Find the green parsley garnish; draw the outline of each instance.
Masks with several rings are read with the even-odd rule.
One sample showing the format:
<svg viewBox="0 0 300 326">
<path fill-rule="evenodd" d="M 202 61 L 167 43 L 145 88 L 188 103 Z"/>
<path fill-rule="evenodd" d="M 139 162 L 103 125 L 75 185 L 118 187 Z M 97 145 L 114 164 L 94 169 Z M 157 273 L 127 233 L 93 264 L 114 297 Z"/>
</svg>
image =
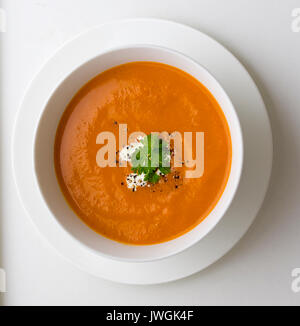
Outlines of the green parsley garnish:
<svg viewBox="0 0 300 326">
<path fill-rule="evenodd" d="M 154 184 L 158 182 L 162 176 L 171 173 L 170 164 L 170 152 L 169 147 L 166 141 L 160 138 L 159 138 L 157 134 L 149 134 L 140 141 L 143 146 L 139 147 L 133 154 L 131 158 L 132 170 L 135 173 L 139 175 L 145 173 L 144 180 Z"/>
</svg>

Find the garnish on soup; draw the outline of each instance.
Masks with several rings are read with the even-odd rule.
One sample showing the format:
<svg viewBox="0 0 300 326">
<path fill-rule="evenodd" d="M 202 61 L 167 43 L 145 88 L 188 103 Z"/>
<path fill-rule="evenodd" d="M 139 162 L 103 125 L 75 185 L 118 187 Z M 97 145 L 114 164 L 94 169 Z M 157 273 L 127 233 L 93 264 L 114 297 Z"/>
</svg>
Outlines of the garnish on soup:
<svg viewBox="0 0 300 326">
<path fill-rule="evenodd" d="M 149 184 L 155 184 L 164 176 L 171 172 L 170 164 L 171 158 L 169 145 L 164 139 L 160 138 L 155 134 L 150 134 L 142 138 L 142 136 L 134 142 L 124 147 L 119 154 L 121 160 L 129 161 L 131 165 L 131 170 L 135 173 L 130 173 L 126 178 L 128 188 L 135 190 L 139 187 L 144 187 Z"/>
</svg>

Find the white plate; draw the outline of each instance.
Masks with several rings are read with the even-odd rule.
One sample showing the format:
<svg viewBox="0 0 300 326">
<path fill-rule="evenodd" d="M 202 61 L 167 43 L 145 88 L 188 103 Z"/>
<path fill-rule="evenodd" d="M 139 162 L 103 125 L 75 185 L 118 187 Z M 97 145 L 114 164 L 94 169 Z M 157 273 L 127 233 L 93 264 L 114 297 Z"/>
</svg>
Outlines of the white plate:
<svg viewBox="0 0 300 326">
<path fill-rule="evenodd" d="M 201 32 L 180 24 L 168 21 L 153 19 L 134 19 L 105 24 L 83 34 L 66 44 L 49 60 L 32 82 L 26 94 L 19 112 L 15 127 L 13 146 L 13 159 L 15 178 L 19 194 L 26 210 L 39 231 L 57 251 L 80 268 L 92 274 L 114 281 L 135 284 L 151 284 L 167 282 L 188 276 L 205 268 L 217 260 L 230 250 L 244 234 L 253 221 L 264 199 L 271 171 L 272 159 L 272 139 L 270 125 L 263 101 L 253 81 L 245 69 L 231 53 L 218 43 Z M 214 230 L 194 246 L 179 254 L 156 262 L 132 263 L 115 261 L 100 256 L 87 249 L 66 233 L 51 215 L 40 196 L 34 176 L 33 155 L 34 132 L 42 110 L 55 87 L 73 70 L 83 62 L 111 48 L 129 44 L 152 44 L 171 48 L 188 55 L 208 69 L 219 81 L 233 102 L 241 123 L 244 139 L 244 166 L 241 181 L 236 196 L 224 217 Z"/>
</svg>

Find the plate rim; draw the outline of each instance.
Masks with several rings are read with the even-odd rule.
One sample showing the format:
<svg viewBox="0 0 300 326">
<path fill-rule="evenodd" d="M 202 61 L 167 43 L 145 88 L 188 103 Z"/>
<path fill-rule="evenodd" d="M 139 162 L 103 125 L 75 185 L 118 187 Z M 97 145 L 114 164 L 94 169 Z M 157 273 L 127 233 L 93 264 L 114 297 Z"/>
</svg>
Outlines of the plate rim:
<svg viewBox="0 0 300 326">
<path fill-rule="evenodd" d="M 138 281 L 119 279 L 115 277 L 110 278 L 105 276 L 101 272 L 101 270 L 95 273 L 89 271 L 87 267 L 77 262 L 63 254 L 58 249 L 40 229 L 31 214 L 32 209 L 28 208 L 21 193 L 19 176 L 17 172 L 17 160 L 16 162 L 18 124 L 20 121 L 20 116 L 32 89 L 37 80 L 46 71 L 48 66 L 53 62 L 62 51 L 82 38 L 86 37 L 90 34 L 98 32 L 110 26 L 124 24 L 142 24 L 146 23 L 174 25 L 175 29 L 179 27 L 195 32 L 200 36 L 208 38 L 211 41 L 215 43 L 233 57 L 235 60 L 243 69 L 247 74 L 256 90 L 262 106 L 266 115 L 268 126 L 265 127 L 269 130 L 270 146 L 272 147 L 272 136 L 270 123 L 266 109 L 258 89 L 251 77 L 244 67 L 224 46 L 205 34 L 189 26 L 168 20 L 153 18 L 137 18 L 133 19 L 124 19 L 111 21 L 92 28 L 88 31 L 84 31 L 61 46 L 58 49 L 46 62 L 30 83 L 20 105 L 14 125 L 13 132 L 12 151 L 13 173 L 18 195 L 27 214 L 41 235 L 49 241 L 47 242 L 53 246 L 62 256 L 66 258 L 78 267 L 97 276 L 123 283 L 134 284 L 155 284 L 168 282 L 189 276 L 207 267 L 214 262 L 230 251 L 233 246 L 237 244 L 237 243 L 246 232 L 257 214 L 263 202 L 268 186 L 271 174 L 272 158 L 272 149 L 270 155 L 270 164 L 268 174 L 266 177 L 265 188 L 261 201 L 257 208 L 257 212 L 250 222 L 229 249 L 227 249 L 218 257 L 214 259 L 204 267 L 196 269 L 189 273 L 186 272 L 174 277 L 167 279 L 153 281 L 141 280 Z M 188 53 L 184 53 L 196 61 L 198 61 Z M 201 61 L 200 63 L 209 71 L 210 71 Z M 175 259 L 179 256 L 183 256 L 185 252 L 180 255 L 176 255 Z M 138 265 L 143 264 L 150 264 L 147 262 L 143 263 L 137 263 Z M 118 261 L 117 264 L 124 264 L 124 262 Z M 101 259 L 101 264 L 104 264 L 103 259 Z M 134 263 L 129 263 L 133 268 Z M 107 50 L 111 47 L 106 47 L 105 50 Z M 160 262 L 152 262 L 152 264 L 158 263 Z M 213 76 L 216 73 L 211 72 Z M 108 261 L 108 265 L 112 262 Z M 218 77 L 215 78 L 219 81 Z M 222 82 L 219 83 L 223 86 Z M 169 258 L 164 259 L 168 260 Z"/>
</svg>

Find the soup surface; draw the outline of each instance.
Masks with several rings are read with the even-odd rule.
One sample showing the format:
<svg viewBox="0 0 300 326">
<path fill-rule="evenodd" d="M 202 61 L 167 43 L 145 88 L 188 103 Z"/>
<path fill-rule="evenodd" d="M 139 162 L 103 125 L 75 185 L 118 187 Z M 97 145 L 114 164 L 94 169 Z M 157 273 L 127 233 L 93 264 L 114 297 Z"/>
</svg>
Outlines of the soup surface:
<svg viewBox="0 0 300 326">
<path fill-rule="evenodd" d="M 134 62 L 115 67 L 100 74 L 85 85 L 73 98 L 64 112 L 58 127 L 55 143 L 54 158 L 56 173 L 62 191 L 67 201 L 76 214 L 92 229 L 104 236 L 123 243 L 139 245 L 155 244 L 173 239 L 187 232 L 200 223 L 212 210 L 222 195 L 229 176 L 231 163 L 231 140 L 228 126 L 224 114 L 213 96 L 200 82 L 181 70 L 164 64 L 152 62 Z M 131 173 L 131 166 L 121 167 L 116 155 L 116 167 L 98 167 L 96 160 L 97 151 L 104 146 L 96 143 L 97 135 L 103 131 L 112 132 L 116 137 L 117 153 L 119 148 L 119 124 L 127 124 L 128 132 L 142 131 L 146 134 L 153 132 L 204 132 L 204 174 L 198 178 L 185 178 L 186 166 L 171 168 L 172 172 L 155 183 L 133 191 L 126 186 L 126 176 Z"/>
</svg>

